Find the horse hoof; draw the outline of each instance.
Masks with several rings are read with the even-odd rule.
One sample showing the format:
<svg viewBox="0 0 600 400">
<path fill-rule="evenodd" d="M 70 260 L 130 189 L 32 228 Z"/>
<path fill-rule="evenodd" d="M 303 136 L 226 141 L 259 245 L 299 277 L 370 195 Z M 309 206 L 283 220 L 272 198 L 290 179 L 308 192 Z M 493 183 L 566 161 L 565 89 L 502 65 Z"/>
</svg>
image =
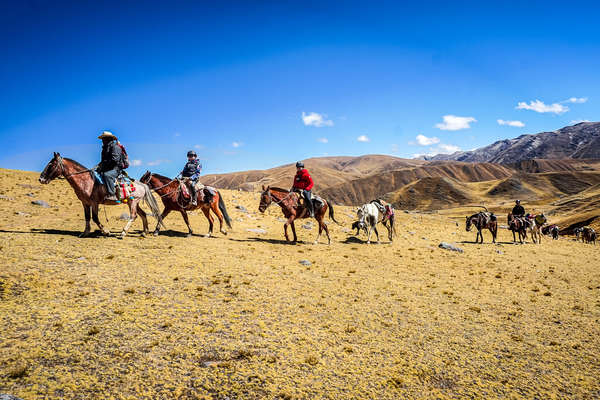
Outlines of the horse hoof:
<svg viewBox="0 0 600 400">
<path fill-rule="evenodd" d="M 206 234 L 202 236 L 205 238 L 210 238 L 211 236 L 211 234 Z"/>
<path fill-rule="evenodd" d="M 145 232 L 144 232 L 140 235 L 145 238 L 147 237 L 147 233 Z"/>
<path fill-rule="evenodd" d="M 192 233 L 191 232 L 187 234 L 186 237 L 192 237 Z"/>
<path fill-rule="evenodd" d="M 154 237 L 155 236 L 158 236 L 159 235 L 159 231 L 157 230 L 153 232 Z"/>
<path fill-rule="evenodd" d="M 229 233 L 226 231 L 222 230 L 220 231 L 223 235 L 227 235 Z"/>
</svg>

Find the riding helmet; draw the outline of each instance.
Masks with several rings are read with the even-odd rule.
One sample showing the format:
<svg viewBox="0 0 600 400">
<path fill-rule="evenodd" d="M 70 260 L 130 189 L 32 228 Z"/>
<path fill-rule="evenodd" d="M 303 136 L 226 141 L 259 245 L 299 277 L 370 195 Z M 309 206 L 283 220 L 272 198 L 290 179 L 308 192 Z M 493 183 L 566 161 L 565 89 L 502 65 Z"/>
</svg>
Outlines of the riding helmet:
<svg viewBox="0 0 600 400">
<path fill-rule="evenodd" d="M 300 161 L 299 160 L 296 164 L 296 168 L 304 168 L 304 163 Z"/>
<path fill-rule="evenodd" d="M 187 152 L 187 157 L 197 157 L 197 155 L 195 151 L 191 150 Z"/>
<path fill-rule="evenodd" d="M 519 204 L 520 202 L 521 201 L 517 199 L 516 202 L 516 204 Z"/>
</svg>

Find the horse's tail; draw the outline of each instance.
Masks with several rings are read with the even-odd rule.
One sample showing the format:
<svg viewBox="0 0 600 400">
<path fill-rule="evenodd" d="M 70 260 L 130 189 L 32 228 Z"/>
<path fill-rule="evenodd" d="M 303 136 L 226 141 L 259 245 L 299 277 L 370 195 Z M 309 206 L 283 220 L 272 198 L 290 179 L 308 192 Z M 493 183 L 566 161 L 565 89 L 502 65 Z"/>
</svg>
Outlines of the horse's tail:
<svg viewBox="0 0 600 400">
<path fill-rule="evenodd" d="M 226 208 L 226 207 L 221 194 L 218 190 L 217 193 L 219 194 L 219 198 L 218 205 L 219 209 L 223 215 L 226 223 L 229 228 L 231 229 L 232 227 L 231 223 L 231 219 L 228 214 Z"/>
<path fill-rule="evenodd" d="M 335 220 L 334 215 L 334 211 L 333 206 L 330 201 L 326 200 L 325 200 L 328 206 L 329 210 L 329 218 L 334 221 L 337 225 L 341 225 L 340 224 L 339 222 Z"/>
<path fill-rule="evenodd" d="M 138 183 L 144 187 L 145 193 L 143 198 L 145 202 L 149 207 L 155 217 L 163 228 L 168 229 L 165 225 L 162 220 L 161 213 L 158 204 L 155 199 L 149 186 L 144 183 L 140 182 Z"/>
</svg>

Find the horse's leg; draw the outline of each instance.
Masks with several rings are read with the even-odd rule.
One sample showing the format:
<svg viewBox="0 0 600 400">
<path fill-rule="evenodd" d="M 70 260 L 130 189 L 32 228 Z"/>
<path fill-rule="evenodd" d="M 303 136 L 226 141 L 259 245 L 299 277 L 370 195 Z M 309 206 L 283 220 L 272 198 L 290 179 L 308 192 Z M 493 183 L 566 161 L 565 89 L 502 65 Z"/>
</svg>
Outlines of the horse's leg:
<svg viewBox="0 0 600 400">
<path fill-rule="evenodd" d="M 87 237 L 89 234 L 91 229 L 90 225 L 91 213 L 91 207 L 88 205 L 81 203 L 83 204 L 85 219 L 85 228 L 83 232 L 79 235 L 80 238 Z"/>
<path fill-rule="evenodd" d="M 193 234 L 193 233 L 189 220 L 187 213 L 185 210 L 180 210 L 180 212 L 188 228 L 188 233 L 187 237 L 191 237 Z"/>
<path fill-rule="evenodd" d="M 163 221 L 166 216 L 172 211 L 170 208 L 167 207 L 166 206 L 161 215 L 161 221 Z M 153 233 L 154 236 L 158 236 L 159 234 L 161 223 L 157 221 L 157 225 Z"/>
<path fill-rule="evenodd" d="M 320 221 L 317 215 L 316 219 L 318 223 L 319 227 L 319 229 L 317 237 L 315 241 L 314 242 L 315 245 L 318 244 L 319 239 L 321 235 L 323 228 L 323 224 L 321 219 Z"/>
<path fill-rule="evenodd" d="M 129 209 L 130 213 L 130 217 L 127 223 L 123 229 L 121 233 L 120 237 L 123 238 L 126 236 L 127 232 L 136 218 L 137 218 L 137 205 L 138 201 L 135 199 L 128 202 Z"/>
<path fill-rule="evenodd" d="M 291 225 L 291 227 L 293 235 L 293 242 L 296 243 L 297 241 L 297 236 L 295 226 L 294 220 L 292 220 Z"/>
<path fill-rule="evenodd" d="M 202 210 L 206 218 L 208 219 L 209 223 L 209 231 L 207 235 L 204 236 L 206 237 L 211 237 L 213 229 L 213 225 L 214 225 L 212 216 L 210 214 L 210 208 L 204 208 L 203 206 Z"/>
<path fill-rule="evenodd" d="M 284 235 L 286 239 L 286 241 L 290 242 L 288 235 L 287 229 L 289 224 L 291 224 L 291 219 L 287 219 L 289 220 L 285 222 L 287 223 L 284 223 Z"/>
<path fill-rule="evenodd" d="M 139 202 L 137 208 L 137 213 L 138 213 L 142 220 L 143 225 L 143 229 L 142 236 L 145 237 L 149 234 L 148 224 L 147 215 L 145 211 L 140 207 Z"/>
<path fill-rule="evenodd" d="M 373 228 L 376 234 L 377 240 L 377 244 L 381 243 L 380 242 L 380 241 L 377 228 L 375 224 L 373 227 Z"/>
<path fill-rule="evenodd" d="M 496 238 L 497 230 L 493 228 L 491 230 L 490 228 L 491 235 L 492 233 L 493 241 L 492 243 L 496 243 Z"/>
<path fill-rule="evenodd" d="M 219 209 L 218 204 L 218 200 L 219 200 L 218 196 L 219 195 L 215 196 L 211 204 L 211 208 L 213 212 L 217 217 L 219 219 L 220 227 L 220 232 L 225 235 L 227 235 L 227 232 L 223 227 L 224 218 L 223 215 Z"/>
<path fill-rule="evenodd" d="M 367 244 L 370 244 L 370 239 L 372 231 L 372 227 L 370 223 L 368 223 L 367 234 L 368 238 L 367 239 Z"/>
<path fill-rule="evenodd" d="M 98 211 L 99 205 L 95 202 L 91 207 L 92 214 L 92 218 L 93 220 L 100 229 L 103 235 L 108 236 L 110 233 L 101 223 L 98 217 Z"/>
<path fill-rule="evenodd" d="M 328 241 L 328 245 L 330 245 L 331 241 L 327 224 L 324 223 L 324 219 L 326 214 L 326 209 L 325 207 L 321 220 L 321 224 L 327 236 Z"/>
</svg>

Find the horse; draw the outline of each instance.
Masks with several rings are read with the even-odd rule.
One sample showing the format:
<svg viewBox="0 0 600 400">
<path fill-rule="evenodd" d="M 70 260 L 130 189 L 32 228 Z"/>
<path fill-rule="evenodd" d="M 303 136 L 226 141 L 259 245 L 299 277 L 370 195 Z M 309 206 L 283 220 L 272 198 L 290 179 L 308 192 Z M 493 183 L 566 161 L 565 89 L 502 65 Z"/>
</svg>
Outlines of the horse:
<svg viewBox="0 0 600 400">
<path fill-rule="evenodd" d="M 481 243 L 483 243 L 483 238 L 482 229 L 489 229 L 492 235 L 494 244 L 496 242 L 497 230 L 497 220 L 496 216 L 492 213 L 484 212 L 480 212 L 466 217 L 466 231 L 469 232 L 471 228 L 471 226 L 475 226 L 477 229 L 477 234 L 476 238 L 475 243 L 478 243 L 478 239 L 481 237 Z"/>
<path fill-rule="evenodd" d="M 536 225 L 535 219 L 532 217 L 526 216 L 523 218 L 525 229 L 530 232 L 532 240 L 532 243 L 539 243 L 538 240 L 538 229 Z"/>
<path fill-rule="evenodd" d="M 83 207 L 85 218 L 85 229 L 78 237 L 87 237 L 90 233 L 90 216 L 104 235 L 108 236 L 110 233 L 100 222 L 98 215 L 99 204 L 112 205 L 120 204 L 113 200 L 106 200 L 107 191 L 104 185 L 97 182 L 92 174 L 92 170 L 69 158 L 63 158 L 60 154 L 55 152 L 53 157 L 48 163 L 40 175 L 39 180 L 40 184 L 48 184 L 53 180 L 60 177 L 65 178 L 75 192 Z M 148 233 L 148 224 L 145 211 L 139 206 L 140 201 L 144 200 L 158 220 L 158 224 L 162 224 L 157 203 L 147 185 L 138 181 L 133 181 L 134 189 L 131 194 L 132 198 L 128 202 L 130 217 L 119 237 L 124 238 L 128 230 L 139 214 L 142 219 L 144 238 Z"/>
<path fill-rule="evenodd" d="M 581 227 L 579 227 L 574 229 L 574 232 L 576 236 L 576 241 L 580 241 L 579 240 L 581 236 L 582 243 L 584 241 L 582 236 L 583 228 Z"/>
<path fill-rule="evenodd" d="M 543 226 L 547 223 L 547 219 L 543 212 L 542 213 L 535 216 L 534 215 L 535 226 L 534 228 L 537 239 L 537 243 L 541 245 L 542 230 Z"/>
<path fill-rule="evenodd" d="M 521 245 L 526 237 L 525 222 L 521 217 L 516 217 L 510 212 L 507 217 L 508 226 L 510 231 L 511 230 L 513 234 L 513 242 L 516 242 L 515 232 L 517 231 Z"/>
<path fill-rule="evenodd" d="M 582 240 L 586 243 L 593 243 L 595 246 L 596 238 L 596 233 L 594 229 L 587 226 L 583 228 L 582 233 Z"/>
<path fill-rule="evenodd" d="M 393 242 L 393 235 L 396 235 L 395 220 L 395 213 L 394 209 L 392 205 L 380 199 L 376 199 L 369 202 L 375 205 L 379 210 L 382 215 L 381 223 L 385 226 L 388 231 L 388 239 Z M 387 226 L 389 222 L 389 227 Z"/>
<path fill-rule="evenodd" d="M 309 218 L 306 207 L 299 204 L 299 194 L 296 192 L 291 192 L 287 190 L 263 185 L 258 209 L 263 214 L 270 204 L 274 203 L 280 206 L 287 221 L 284 224 L 284 233 L 286 241 L 290 242 L 287 231 L 288 225 L 291 225 L 293 236 L 292 244 L 297 242 L 297 238 L 294 221 L 297 219 Z M 321 206 L 315 206 L 315 217 L 319 226 L 319 231 L 314 244 L 318 244 L 321 233 L 325 230 L 329 245 L 331 242 L 328 227 L 324 222 L 324 218 L 329 208 L 329 216 L 336 224 L 340 224 L 334 219 L 334 210 L 332 205 L 328 200 L 324 200 Z"/>
<path fill-rule="evenodd" d="M 200 208 L 209 222 L 209 230 L 206 237 L 211 237 L 213 230 L 214 220 L 210 213 L 211 209 L 219 220 L 221 233 L 227 236 L 227 232 L 223 227 L 224 219 L 227 226 L 232 229 L 231 220 L 228 214 L 222 197 L 219 191 L 215 193 L 210 204 L 199 202 L 195 206 L 190 203 L 186 204 L 180 200 L 180 181 L 157 174 L 146 171 L 140 179 L 141 182 L 145 183 L 155 191 L 161 197 L 164 207 L 161 217 L 162 220 L 172 211 L 179 211 L 181 214 L 188 228 L 188 237 L 192 236 L 193 232 L 188 219 L 187 211 L 191 211 Z M 161 226 L 157 225 L 153 235 L 158 236 L 160 227 Z"/>
<path fill-rule="evenodd" d="M 358 235 L 360 229 L 363 229 L 367 235 L 367 243 L 369 244 L 372 231 L 374 230 L 377 237 L 377 243 L 379 243 L 379 237 L 376 225 L 380 222 L 385 226 L 388 231 L 388 239 L 393 242 L 393 233 L 395 233 L 394 220 L 394 215 L 393 210 L 389 211 L 392 208 L 387 208 L 375 199 L 357 209 L 358 222 L 357 220 L 352 226 L 356 230 L 356 235 Z"/>
<path fill-rule="evenodd" d="M 559 227 L 555 224 L 551 225 L 545 226 L 542 229 L 542 234 L 547 235 L 551 235 L 554 240 L 558 240 L 559 234 Z"/>
</svg>

